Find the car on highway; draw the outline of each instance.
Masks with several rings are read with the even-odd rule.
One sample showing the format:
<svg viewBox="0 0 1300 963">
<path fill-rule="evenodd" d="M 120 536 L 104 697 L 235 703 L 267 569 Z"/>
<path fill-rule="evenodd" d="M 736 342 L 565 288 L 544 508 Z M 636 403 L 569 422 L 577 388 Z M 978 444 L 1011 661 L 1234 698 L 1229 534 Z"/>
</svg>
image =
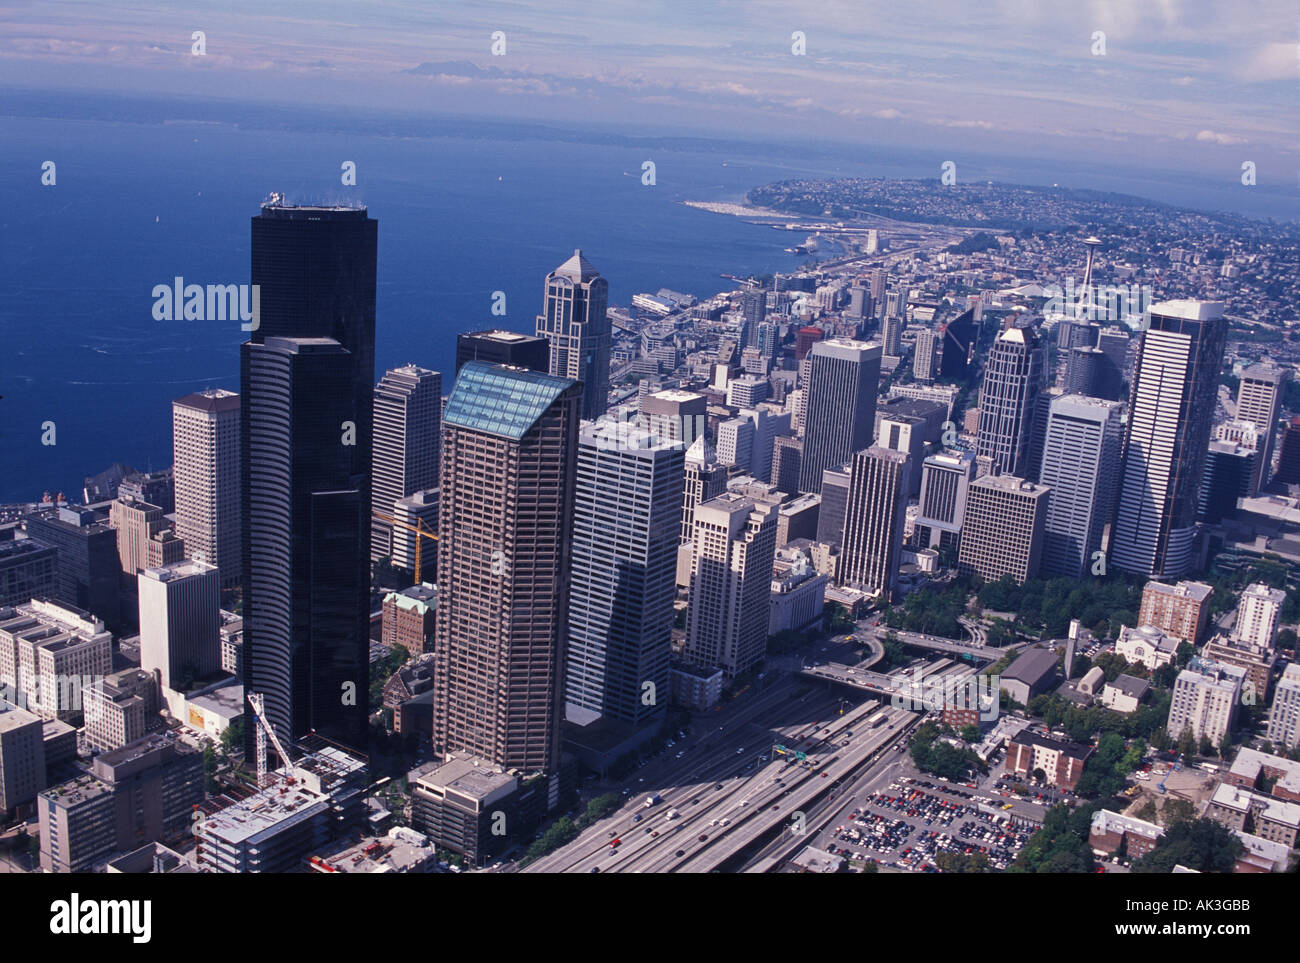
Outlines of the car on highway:
<svg viewBox="0 0 1300 963">
<path fill-rule="evenodd" d="M 738 747 L 736 751 L 737 754 L 742 754 L 744 751 L 744 747 Z"/>
<path fill-rule="evenodd" d="M 705 842 L 708 838 L 707 834 L 702 833 L 698 837 L 699 842 Z"/>
</svg>

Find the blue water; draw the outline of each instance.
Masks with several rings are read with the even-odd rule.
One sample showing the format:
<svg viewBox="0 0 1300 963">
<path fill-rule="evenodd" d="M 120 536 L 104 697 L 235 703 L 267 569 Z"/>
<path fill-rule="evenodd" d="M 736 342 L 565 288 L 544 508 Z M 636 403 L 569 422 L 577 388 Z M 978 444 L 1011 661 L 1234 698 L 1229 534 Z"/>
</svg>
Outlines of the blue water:
<svg viewBox="0 0 1300 963">
<path fill-rule="evenodd" d="M 151 290 L 180 274 L 188 284 L 248 283 L 250 219 L 270 190 L 284 191 L 292 202 L 362 200 L 379 223 L 376 373 L 408 361 L 449 372 L 457 332 L 496 326 L 532 333 L 546 274 L 580 247 L 611 284 L 611 302 L 627 305 L 634 293 L 668 287 L 705 297 L 733 286 L 719 274 L 791 270 L 804 260 L 782 252 L 797 236 L 682 206 L 681 199 L 740 199 L 748 188 L 776 178 L 837 171 L 834 166 L 795 169 L 724 154 L 655 151 L 656 186 L 640 183 L 645 150 L 563 142 L 507 142 L 447 137 L 428 139 L 277 133 L 204 123 L 142 124 L 9 119 L 0 182 L 13 186 L 0 217 L 7 296 L 0 304 L 0 452 L 0 502 L 38 499 L 44 490 L 79 493 L 82 478 L 118 460 L 142 469 L 171 464 L 170 400 L 210 385 L 238 389 L 238 345 L 246 338 L 236 322 L 154 321 Z M 43 160 L 55 160 L 57 185 L 43 188 L 39 174 Z M 355 161 L 358 187 L 341 186 L 340 164 Z M 492 292 L 506 292 L 507 316 L 491 315 Z M 44 423 L 54 421 L 56 445 L 43 445 Z"/>
<path fill-rule="evenodd" d="M 580 247 L 611 284 L 610 301 L 627 306 L 633 294 L 668 287 L 705 297 L 734 285 L 719 275 L 792 271 L 805 259 L 782 251 L 800 237 L 683 206 L 681 200 L 740 200 L 748 188 L 777 179 L 806 176 L 934 177 L 942 158 L 915 153 L 904 157 L 882 146 L 843 152 L 812 145 L 711 143 L 602 132 L 591 135 L 454 121 L 411 125 L 421 136 L 394 136 L 408 129 L 399 121 L 308 118 L 280 131 L 271 108 L 89 108 L 84 97 L 23 105 L 32 116 L 0 118 L 0 181 L 6 188 L 0 211 L 0 259 L 5 276 L 0 312 L 0 502 L 34 500 L 47 490 L 79 494 L 83 477 L 120 461 L 144 470 L 171 464 L 170 399 L 213 385 L 238 389 L 238 345 L 245 337 L 236 322 L 154 321 L 151 290 L 179 275 L 197 284 L 248 283 L 250 220 L 269 191 L 283 191 L 292 203 L 363 201 L 379 223 L 377 373 L 409 361 L 446 372 L 452 367 L 456 332 L 498 326 L 531 333 L 546 273 Z M 1230 207 L 1203 178 L 1159 181 L 1149 172 L 1072 169 L 1042 161 L 963 157 L 964 170 L 972 177 L 1126 191 L 1189 206 Z M 39 172 L 47 159 L 56 162 L 57 185 L 42 187 Z M 358 187 L 341 185 L 340 164 L 356 162 Z M 640 167 L 647 158 L 656 162 L 656 186 L 643 186 Z M 507 292 L 507 316 L 491 316 L 492 293 Z M 170 116 L 212 118 L 206 121 L 160 122 Z M 41 444 L 53 421 L 56 445 Z"/>
</svg>

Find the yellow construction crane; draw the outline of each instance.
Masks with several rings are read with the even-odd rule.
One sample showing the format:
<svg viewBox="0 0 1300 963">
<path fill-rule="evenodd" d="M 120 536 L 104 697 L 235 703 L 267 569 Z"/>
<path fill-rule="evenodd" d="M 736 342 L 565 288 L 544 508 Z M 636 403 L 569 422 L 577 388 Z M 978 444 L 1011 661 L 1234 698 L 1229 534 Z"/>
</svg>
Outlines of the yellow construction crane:
<svg viewBox="0 0 1300 963">
<path fill-rule="evenodd" d="M 373 517 L 416 534 L 414 554 L 415 554 L 414 575 L 415 584 L 422 584 L 421 572 L 422 568 L 421 560 L 422 556 L 422 538 L 426 538 L 436 541 L 438 536 L 424 526 L 423 520 L 417 517 L 414 525 L 378 511 L 372 511 Z"/>
</svg>

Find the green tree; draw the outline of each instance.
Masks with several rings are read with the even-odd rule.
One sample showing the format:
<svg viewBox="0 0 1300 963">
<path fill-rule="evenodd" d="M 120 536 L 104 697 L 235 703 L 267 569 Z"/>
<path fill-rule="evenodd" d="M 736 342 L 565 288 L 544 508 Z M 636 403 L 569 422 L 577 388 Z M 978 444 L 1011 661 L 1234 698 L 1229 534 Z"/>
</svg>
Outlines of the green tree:
<svg viewBox="0 0 1300 963">
<path fill-rule="evenodd" d="M 978 726 L 974 724 L 966 724 L 960 731 L 960 736 L 966 743 L 975 743 L 979 741 L 980 737 L 980 731 Z"/>
<path fill-rule="evenodd" d="M 1186 760 L 1190 762 L 1197 754 L 1197 743 L 1190 727 L 1185 727 L 1179 739 L 1177 749 L 1180 755 Z"/>
<path fill-rule="evenodd" d="M 1178 822 L 1169 827 L 1157 842 L 1155 847 L 1138 861 L 1134 868 L 1136 872 L 1168 874 L 1177 864 L 1202 872 L 1230 873 L 1244 846 L 1230 829 L 1211 819 L 1203 818 Z"/>
<path fill-rule="evenodd" d="M 1196 815 L 1195 806 L 1188 800 L 1181 798 L 1175 797 L 1167 799 L 1160 811 L 1160 822 L 1168 828 L 1178 824 L 1192 821 Z"/>
</svg>

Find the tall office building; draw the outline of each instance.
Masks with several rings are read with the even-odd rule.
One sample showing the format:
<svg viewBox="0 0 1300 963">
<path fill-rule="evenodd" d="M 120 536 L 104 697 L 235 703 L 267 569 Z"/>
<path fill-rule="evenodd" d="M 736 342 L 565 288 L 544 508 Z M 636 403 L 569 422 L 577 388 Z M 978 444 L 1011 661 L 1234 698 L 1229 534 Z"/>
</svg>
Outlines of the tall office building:
<svg viewBox="0 0 1300 963">
<path fill-rule="evenodd" d="M 826 469 L 823 473 L 823 481 L 820 494 L 821 500 L 818 517 L 816 541 L 837 548 L 843 543 L 851 483 L 852 466 L 851 462 L 835 469 Z"/>
<path fill-rule="evenodd" d="M 186 557 L 217 567 L 222 589 L 237 586 L 241 576 L 240 462 L 240 395 L 224 389 L 212 389 L 175 399 L 172 404 L 176 535 L 184 542 Z"/>
<path fill-rule="evenodd" d="M 991 457 L 994 473 L 1030 477 L 1037 473 L 1037 466 L 1030 463 L 1033 423 L 1040 395 L 1044 391 L 1045 356 L 1040 340 L 1031 327 L 1010 327 L 999 333 L 989 353 L 980 392 L 979 419 L 976 454 Z"/>
<path fill-rule="evenodd" d="M 582 382 L 581 418 L 591 420 L 603 415 L 607 407 L 611 329 L 607 315 L 608 283 L 582 254 L 580 249 L 546 277 L 544 311 L 536 318 L 536 334 L 550 342 L 550 375 Z"/>
<path fill-rule="evenodd" d="M 682 658 L 689 664 L 708 669 L 722 667 L 725 678 L 734 678 L 761 660 L 766 652 L 770 592 L 778 524 L 778 508 L 729 491 L 696 508 L 690 580 L 687 634 Z"/>
<path fill-rule="evenodd" d="M 436 614 L 433 743 L 438 753 L 466 750 L 504 768 L 554 773 L 558 767 L 565 627 L 569 600 L 572 517 L 582 386 L 570 379 L 475 361 L 462 366 L 444 413 L 438 556 L 438 599 Z"/>
<path fill-rule="evenodd" d="M 800 492 L 820 492 L 823 470 L 844 464 L 854 452 L 870 446 L 873 440 L 875 408 L 878 393 L 881 359 L 881 345 L 836 338 L 814 344 L 810 350 L 803 454 L 800 469 Z"/>
<path fill-rule="evenodd" d="M 372 461 L 372 505 L 370 557 L 372 561 L 392 554 L 392 523 L 377 517 L 375 513 L 393 516 L 395 502 L 416 492 L 437 487 L 439 472 L 441 419 L 441 373 L 411 364 L 386 372 L 374 389 L 374 439 Z"/>
<path fill-rule="evenodd" d="M 904 322 L 901 315 L 891 310 L 887 313 L 882 325 L 883 355 L 891 357 L 900 357 L 902 353 L 902 333 Z M 892 291 L 890 295 L 891 303 L 894 299 L 895 295 Z"/>
<path fill-rule="evenodd" d="M 1236 418 L 1253 422 L 1259 432 L 1260 440 L 1250 485 L 1251 497 L 1267 485 L 1270 480 L 1277 424 L 1281 411 L 1281 398 L 1284 385 L 1290 374 L 1290 370 L 1271 363 L 1262 363 L 1249 366 L 1242 371 L 1238 389 Z"/>
<path fill-rule="evenodd" d="M 910 468 L 909 457 L 905 452 L 877 445 L 856 453 L 853 457 L 844 529 L 843 551 L 839 563 L 839 581 L 878 596 L 884 602 L 892 601 L 899 565 L 908 497 Z"/>
<path fill-rule="evenodd" d="M 549 344 L 545 338 L 498 329 L 458 334 L 455 370 L 457 374 L 466 361 L 481 360 L 490 363 L 521 367 L 544 372 L 549 371 Z"/>
<path fill-rule="evenodd" d="M 742 293 L 741 304 L 744 321 L 748 323 L 748 331 L 752 332 L 753 341 L 746 340 L 746 347 L 757 343 L 757 336 L 758 326 L 764 321 L 766 310 L 766 291 L 760 286 L 758 287 L 747 287 Z"/>
<path fill-rule="evenodd" d="M 1280 448 L 1276 478 L 1283 483 L 1290 484 L 1300 482 L 1300 416 L 1290 418 L 1284 427 Z"/>
<path fill-rule="evenodd" d="M 267 717 L 282 737 L 295 739 L 314 731 L 344 745 L 363 746 L 367 726 L 370 504 L 367 487 L 355 473 L 353 447 L 343 443 L 343 424 L 354 419 L 354 359 L 335 339 L 270 337 L 262 343 L 244 343 L 243 396 L 248 423 L 244 436 L 244 633 L 243 662 L 245 691 L 264 693 Z"/>
<path fill-rule="evenodd" d="M 26 603 L 35 598 L 53 597 L 56 583 L 57 551 L 30 538 L 15 539 L 14 529 L 0 530 L 0 608 Z"/>
<path fill-rule="evenodd" d="M 918 515 L 914 529 L 916 544 L 922 548 L 955 550 L 959 542 L 964 520 L 969 487 L 975 476 L 975 455 L 964 450 L 946 450 L 925 458 L 922 464 L 922 477 Z"/>
<path fill-rule="evenodd" d="M 219 576 L 217 568 L 199 561 L 188 560 L 139 572 L 140 628 L 140 666 L 148 672 L 157 673 L 163 687 L 176 691 L 185 691 L 189 685 L 221 671 L 220 606 Z"/>
<path fill-rule="evenodd" d="M 662 715 L 667 702 L 668 672 L 675 591 L 675 572 L 684 481 L 684 448 L 679 440 L 661 438 L 612 420 L 602 419 L 584 426 L 580 434 L 573 519 L 572 570 L 567 627 L 565 699 L 571 722 L 605 715 L 637 726 Z"/>
<path fill-rule="evenodd" d="M 1254 450 L 1232 441 L 1211 440 L 1209 444 L 1198 494 L 1197 520 L 1215 526 L 1225 518 L 1236 517 L 1239 499 L 1251 496 L 1250 488 L 1258 463 L 1258 453 Z"/>
<path fill-rule="evenodd" d="M 364 208 L 293 206 L 274 194 L 252 220 L 251 282 L 260 288 L 260 318 L 241 350 L 241 436 L 243 648 L 244 689 L 264 694 L 267 717 L 283 739 L 295 739 L 313 731 L 344 745 L 363 746 L 367 731 L 370 493 L 373 407 L 377 223 Z M 253 725 L 244 734 L 247 753 L 255 751 Z"/>
<path fill-rule="evenodd" d="M 648 394 L 640 401 L 638 412 L 638 424 L 645 430 L 663 439 L 678 441 L 688 448 L 705 435 L 707 419 L 707 400 L 703 394 L 676 389 L 669 389 Z"/>
<path fill-rule="evenodd" d="M 99 521 L 94 510 L 88 507 L 70 505 L 28 516 L 25 521 L 26 532 L 32 540 L 57 551 L 54 600 L 91 613 L 104 621 L 110 629 L 117 630 L 122 624 L 119 596 L 121 565 L 117 550 L 117 531 L 110 526 Z"/>
<path fill-rule="evenodd" d="M 170 523 L 166 518 L 161 507 L 140 502 L 128 502 L 117 499 L 110 504 L 109 524 L 117 531 L 117 546 L 122 573 L 133 588 L 137 573 L 146 568 L 170 564 L 184 558 L 184 543 L 174 536 Z"/>
<path fill-rule="evenodd" d="M 784 436 L 774 438 L 771 469 L 769 481 L 781 491 L 792 496 L 797 493 L 803 445 L 802 439 Z"/>
<path fill-rule="evenodd" d="M 1050 487 L 1041 568 L 1044 577 L 1080 578 L 1091 573 L 1095 554 L 1103 550 L 1103 534 L 1111 516 L 1122 441 L 1122 404 L 1078 395 L 1064 395 L 1051 402 L 1039 482 Z"/>
<path fill-rule="evenodd" d="M 877 420 L 876 444 L 884 448 L 902 452 L 907 456 L 909 465 L 907 497 L 919 496 L 921 481 L 921 465 L 925 456 L 927 424 L 924 418 L 907 414 L 882 413 Z"/>
<path fill-rule="evenodd" d="M 1151 306 L 1150 322 L 1138 349 L 1116 518 L 1111 541 L 1111 562 L 1125 571 L 1157 577 L 1177 577 L 1193 567 L 1197 505 L 1215 405 L 1227 325 L 1222 302 L 1170 301 Z"/>
<path fill-rule="evenodd" d="M 813 346 L 825 338 L 825 332 L 819 327 L 808 325 L 799 329 L 796 334 L 795 347 L 795 354 L 796 360 L 802 362 L 809 354 Z"/>
<path fill-rule="evenodd" d="M 1129 355 L 1131 343 L 1131 335 L 1125 327 L 1111 326 L 1099 330 L 1096 346 L 1103 356 L 1099 361 L 1096 381 L 1094 387 L 1095 396 L 1108 400 L 1128 400 L 1125 384 L 1129 377 Z"/>
<path fill-rule="evenodd" d="M 694 536 L 694 512 L 699 505 L 716 497 L 726 490 L 728 475 L 726 466 L 720 463 L 714 450 L 701 434 L 688 448 L 685 457 L 684 497 L 682 503 L 680 538 L 681 545 L 690 543 Z"/>
<path fill-rule="evenodd" d="M 18 806 L 30 803 L 46 785 L 46 767 L 43 736 L 43 722 L 39 717 L 5 701 L 0 701 L 0 815 L 7 818 Z"/>
<path fill-rule="evenodd" d="M 1066 364 L 1065 388 L 1067 393 L 1092 397 L 1100 397 L 1099 389 L 1103 375 L 1103 369 L 1107 362 L 1106 356 L 1099 348 L 1087 346 L 1077 346 L 1069 349 Z"/>
<path fill-rule="evenodd" d="M 938 369 L 940 345 L 940 337 L 937 331 L 930 328 L 924 328 L 917 334 L 913 362 L 913 372 L 915 380 L 923 382 L 931 382 L 935 379 Z"/>
<path fill-rule="evenodd" d="M 981 477 L 969 486 L 965 517 L 959 548 L 958 569 L 961 574 L 977 574 L 986 582 L 996 581 L 1009 574 L 1018 584 L 1036 576 L 1039 570 L 1050 489 L 1010 475 Z"/>
</svg>

